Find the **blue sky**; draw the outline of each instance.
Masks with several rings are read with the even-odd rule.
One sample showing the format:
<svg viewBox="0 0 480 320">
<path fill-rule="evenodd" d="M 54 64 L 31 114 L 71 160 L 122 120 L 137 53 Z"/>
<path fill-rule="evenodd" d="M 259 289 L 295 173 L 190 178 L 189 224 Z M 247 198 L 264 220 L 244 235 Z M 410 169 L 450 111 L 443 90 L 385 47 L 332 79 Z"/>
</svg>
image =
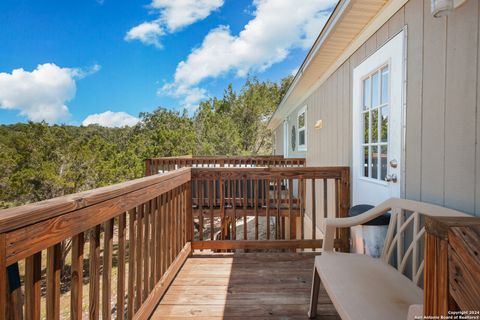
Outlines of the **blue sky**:
<svg viewBox="0 0 480 320">
<path fill-rule="evenodd" d="M 140 112 L 151 111 L 160 106 L 179 110 L 186 108 L 193 112 L 199 101 L 214 96 L 221 96 L 225 87 L 231 82 L 237 90 L 244 83 L 247 73 L 262 79 L 276 81 L 289 74 L 299 66 L 335 5 L 336 0 L 258 0 L 254 1 L 228 0 L 152 0 L 148 1 L 80 0 L 75 1 L 1 0 L 0 5 L 0 109 L 0 123 L 10 123 L 45 120 L 50 123 L 85 124 L 94 122 L 107 126 L 133 125 Z"/>
</svg>

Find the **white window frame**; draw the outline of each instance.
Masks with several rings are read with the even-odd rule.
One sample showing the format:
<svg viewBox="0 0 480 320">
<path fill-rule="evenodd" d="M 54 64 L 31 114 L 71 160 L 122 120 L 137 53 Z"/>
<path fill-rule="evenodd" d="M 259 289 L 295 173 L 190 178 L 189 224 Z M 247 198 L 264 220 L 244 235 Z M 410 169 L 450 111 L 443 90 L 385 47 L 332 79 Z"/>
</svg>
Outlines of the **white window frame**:
<svg viewBox="0 0 480 320">
<path fill-rule="evenodd" d="M 299 110 L 297 116 L 297 141 L 298 151 L 306 151 L 307 149 L 307 106 L 305 106 Z M 300 128 L 299 119 L 302 114 L 304 114 L 304 124 L 303 128 Z M 303 131 L 304 133 L 304 143 L 302 146 L 300 143 L 300 132 Z"/>
<path fill-rule="evenodd" d="M 289 155 L 289 147 L 290 149 L 289 142 L 290 141 L 289 134 L 289 129 L 288 118 L 286 118 L 283 123 L 283 139 L 283 155 L 286 159 Z"/>
</svg>

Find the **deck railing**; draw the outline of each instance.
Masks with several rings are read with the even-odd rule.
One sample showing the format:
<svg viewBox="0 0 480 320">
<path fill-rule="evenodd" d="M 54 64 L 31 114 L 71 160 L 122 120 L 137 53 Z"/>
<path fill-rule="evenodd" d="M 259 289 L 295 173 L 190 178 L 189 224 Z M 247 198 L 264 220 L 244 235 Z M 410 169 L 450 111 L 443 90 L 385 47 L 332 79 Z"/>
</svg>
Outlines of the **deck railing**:
<svg viewBox="0 0 480 320">
<path fill-rule="evenodd" d="M 130 319 L 146 319 L 160 300 L 178 270 L 193 250 L 278 249 L 316 249 L 322 246 L 321 235 L 316 232 L 319 220 L 327 216 L 345 217 L 349 203 L 349 171 L 347 167 L 318 168 L 298 167 L 250 167 L 244 168 L 228 167 L 192 168 L 186 167 L 162 174 L 158 174 L 116 185 L 0 211 L 0 319 L 56 319 L 69 316 L 73 319 L 80 319 L 87 311 L 91 319 L 105 318 Z M 338 230 L 336 246 L 341 250 L 348 250 L 348 230 Z"/>
<path fill-rule="evenodd" d="M 285 158 L 282 156 L 233 156 L 229 157 L 223 156 L 181 156 L 177 157 L 172 157 L 150 158 L 145 160 L 145 175 L 147 176 L 173 170 L 184 167 L 195 167 L 199 168 L 212 167 L 300 167 L 305 166 L 306 163 L 305 158 Z"/>
<path fill-rule="evenodd" d="M 310 167 L 260 168 L 192 168 L 192 201 L 196 230 L 192 245 L 193 249 L 235 249 L 312 248 L 320 248 L 322 244 L 321 237 L 317 232 L 318 220 L 330 217 L 346 217 L 349 206 L 349 167 Z M 348 230 L 338 230 L 337 249 L 348 250 Z M 309 231 L 306 235 L 305 228 Z"/>
<path fill-rule="evenodd" d="M 192 235 L 191 222 L 191 198 L 190 191 L 191 169 L 185 168 L 167 174 L 148 177 L 108 187 L 6 210 L 0 211 L 0 319 L 21 319 L 24 314 L 26 319 L 57 319 L 69 316 L 73 319 L 82 319 L 85 305 L 90 319 L 98 319 L 101 311 L 102 319 L 110 319 L 114 310 L 117 319 L 143 319 L 150 315 L 178 269 L 189 255 Z M 70 291 L 70 299 L 65 298 L 65 291 Z M 63 280 L 65 276 L 71 277 L 69 281 Z M 72 250 L 66 255 L 68 246 Z"/>
</svg>

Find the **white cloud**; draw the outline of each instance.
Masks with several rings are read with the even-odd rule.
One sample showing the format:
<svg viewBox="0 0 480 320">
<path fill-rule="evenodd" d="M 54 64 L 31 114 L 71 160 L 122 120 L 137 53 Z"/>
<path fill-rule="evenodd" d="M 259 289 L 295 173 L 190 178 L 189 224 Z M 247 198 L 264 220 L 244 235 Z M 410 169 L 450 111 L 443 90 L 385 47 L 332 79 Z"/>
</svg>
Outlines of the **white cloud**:
<svg viewBox="0 0 480 320">
<path fill-rule="evenodd" d="M 5 109 L 14 109 L 20 111 L 20 115 L 25 116 L 30 120 L 35 121 L 41 121 L 54 122 L 69 117 L 69 112 L 66 103 L 75 97 L 76 89 L 75 79 L 79 79 L 98 71 L 101 66 L 95 65 L 86 70 L 75 68 L 62 68 L 52 63 L 38 65 L 36 69 L 30 72 L 23 69 L 15 69 L 10 73 L 0 73 L 0 108 Z"/>
<path fill-rule="evenodd" d="M 170 32 L 174 32 L 184 27 L 192 24 L 209 16 L 211 12 L 223 6 L 224 0 L 153 0 L 150 7 L 155 9 L 160 10 L 160 21 L 167 26 Z"/>
<path fill-rule="evenodd" d="M 76 68 L 70 69 L 72 72 L 72 76 L 76 78 L 77 79 L 82 79 L 99 71 L 100 71 L 101 67 L 99 64 L 95 64 L 85 69 Z"/>
<path fill-rule="evenodd" d="M 107 111 L 102 113 L 89 115 L 85 119 L 82 123 L 83 126 L 87 126 L 91 124 L 97 124 L 101 126 L 108 127 L 118 127 L 133 126 L 139 122 L 139 119 L 127 113 L 123 112 L 117 112 Z"/>
<path fill-rule="evenodd" d="M 223 6 L 224 0 L 153 0 L 149 6 L 159 17 L 151 22 L 145 22 L 130 29 L 125 36 L 125 40 L 129 41 L 134 40 L 138 40 L 145 44 L 155 46 L 161 49 L 161 44 L 160 39 L 166 32 L 173 33 L 183 28 L 209 16 L 211 12 Z"/>
<path fill-rule="evenodd" d="M 253 71 L 262 72 L 274 64 L 284 60 L 293 48 L 310 48 L 338 0 L 255 0 L 254 4 L 256 8 L 252 18 L 238 35 L 233 35 L 228 26 L 220 26 L 210 31 L 199 47 L 192 50 L 186 60 L 179 63 L 175 72 L 174 82 L 163 87 L 168 89 L 165 93 L 176 92 L 173 88 L 179 88 L 179 91 L 186 91 L 190 88 L 197 87 L 202 80 L 211 77 L 218 77 L 233 71 L 237 76 L 242 77 Z"/>
<path fill-rule="evenodd" d="M 173 84 L 165 84 L 163 87 L 157 90 L 157 95 L 167 95 L 178 98 L 182 98 L 182 103 L 181 107 L 186 109 L 190 111 L 197 109 L 199 103 L 209 97 L 205 89 L 197 87 L 176 86 Z"/>
<path fill-rule="evenodd" d="M 126 41 L 138 40 L 145 44 L 153 45 L 158 48 L 162 47 L 159 40 L 160 36 L 164 34 L 164 32 L 161 27 L 157 22 L 145 22 L 129 30 L 125 36 Z"/>
</svg>

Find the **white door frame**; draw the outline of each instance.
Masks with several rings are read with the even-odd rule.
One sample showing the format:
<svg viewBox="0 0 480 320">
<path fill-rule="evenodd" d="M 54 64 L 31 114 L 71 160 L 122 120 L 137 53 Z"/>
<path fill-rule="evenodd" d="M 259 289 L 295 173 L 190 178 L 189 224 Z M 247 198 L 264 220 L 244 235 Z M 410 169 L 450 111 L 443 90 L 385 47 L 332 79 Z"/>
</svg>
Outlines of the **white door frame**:
<svg viewBox="0 0 480 320">
<path fill-rule="evenodd" d="M 384 200 L 385 196 L 392 197 L 401 197 L 403 192 L 403 186 L 405 182 L 404 140 L 405 124 L 406 56 L 406 28 L 405 28 L 386 43 L 357 67 L 353 70 L 352 133 L 352 156 L 353 160 L 352 177 L 353 182 L 352 203 L 354 205 L 362 203 L 367 203 L 375 205 Z M 393 122 L 391 128 L 389 123 L 388 154 L 397 150 L 395 157 L 398 163 L 397 169 L 393 169 L 389 163 L 391 158 L 387 159 L 387 172 L 392 173 L 397 175 L 398 179 L 397 183 L 378 181 L 363 177 L 361 173 L 363 169 L 363 150 L 360 148 L 363 135 L 363 131 L 361 113 L 362 87 L 361 82 L 366 74 L 373 70 L 387 64 L 390 66 L 390 94 L 390 117 L 389 122 Z M 373 192 L 372 196 L 366 202 L 364 195 L 368 192 L 365 188 L 370 185 L 374 191 L 377 184 L 377 190 L 381 190 L 381 186 L 384 186 L 384 192 Z M 390 132 L 398 132 L 391 136 Z M 396 61 L 391 61 L 393 56 Z M 368 179 L 370 183 L 366 183 Z M 394 116 L 391 115 L 395 112 Z"/>
</svg>

